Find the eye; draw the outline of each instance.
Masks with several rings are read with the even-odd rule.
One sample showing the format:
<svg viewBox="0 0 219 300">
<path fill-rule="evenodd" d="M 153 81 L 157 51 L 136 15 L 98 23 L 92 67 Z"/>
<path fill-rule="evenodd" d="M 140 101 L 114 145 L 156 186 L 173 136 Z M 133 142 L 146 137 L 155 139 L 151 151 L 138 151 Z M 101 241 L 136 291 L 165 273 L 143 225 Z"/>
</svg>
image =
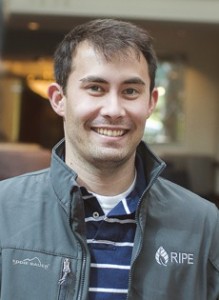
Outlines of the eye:
<svg viewBox="0 0 219 300">
<path fill-rule="evenodd" d="M 98 96 L 103 94 L 104 92 L 104 88 L 102 86 L 94 84 L 87 86 L 86 88 L 91 95 L 93 95 Z"/>
<path fill-rule="evenodd" d="M 129 88 L 125 90 L 124 93 L 127 94 L 132 95 L 137 93 L 137 91 L 136 90 L 132 88 Z"/>
<path fill-rule="evenodd" d="M 126 97 L 130 99 L 134 99 L 135 98 L 139 95 L 139 91 L 136 89 L 132 88 L 128 88 L 126 89 L 121 93 Z"/>
<path fill-rule="evenodd" d="M 101 92 L 103 90 L 100 86 L 94 85 L 92 86 L 90 86 L 89 89 L 95 92 Z"/>
</svg>

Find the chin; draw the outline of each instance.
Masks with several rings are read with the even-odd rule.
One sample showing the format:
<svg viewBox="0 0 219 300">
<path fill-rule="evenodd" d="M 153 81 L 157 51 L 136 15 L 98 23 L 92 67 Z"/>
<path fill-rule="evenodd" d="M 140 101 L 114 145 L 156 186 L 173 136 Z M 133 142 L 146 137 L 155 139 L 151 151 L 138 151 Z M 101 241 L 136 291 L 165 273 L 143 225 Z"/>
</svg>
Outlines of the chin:
<svg viewBox="0 0 219 300">
<path fill-rule="evenodd" d="M 117 163 L 122 162 L 128 159 L 131 156 L 127 153 L 122 152 L 124 151 L 118 150 L 116 151 L 99 151 L 99 153 L 95 153 L 97 154 L 93 156 L 93 160 L 96 162 L 102 162 L 106 164 L 107 163 Z"/>
</svg>

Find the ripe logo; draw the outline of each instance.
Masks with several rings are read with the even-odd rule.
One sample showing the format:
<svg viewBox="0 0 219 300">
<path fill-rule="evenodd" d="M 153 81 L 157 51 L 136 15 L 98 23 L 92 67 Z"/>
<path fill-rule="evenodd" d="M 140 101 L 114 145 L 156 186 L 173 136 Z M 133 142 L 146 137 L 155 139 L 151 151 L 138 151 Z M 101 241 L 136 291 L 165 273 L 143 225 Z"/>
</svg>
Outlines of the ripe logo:
<svg viewBox="0 0 219 300">
<path fill-rule="evenodd" d="M 162 265 L 167 266 L 167 264 L 169 260 L 169 256 L 167 252 L 166 252 L 162 246 L 157 250 L 155 257 L 156 260 L 158 264 Z"/>
<path fill-rule="evenodd" d="M 155 255 L 155 258 L 158 264 L 163 266 L 167 266 L 169 263 L 180 264 L 194 264 L 194 254 L 190 253 L 180 252 L 171 252 L 168 254 L 166 250 L 161 246 L 157 251 Z"/>
</svg>

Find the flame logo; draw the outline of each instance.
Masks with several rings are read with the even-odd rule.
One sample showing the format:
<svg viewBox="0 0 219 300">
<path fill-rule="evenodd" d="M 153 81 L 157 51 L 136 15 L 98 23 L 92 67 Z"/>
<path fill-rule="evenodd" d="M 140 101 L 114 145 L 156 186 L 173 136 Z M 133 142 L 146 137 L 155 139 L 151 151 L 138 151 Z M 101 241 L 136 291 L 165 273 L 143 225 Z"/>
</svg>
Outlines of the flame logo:
<svg viewBox="0 0 219 300">
<path fill-rule="evenodd" d="M 155 255 L 155 258 L 158 264 L 165 266 L 167 266 L 167 264 L 169 260 L 169 256 L 168 254 L 162 246 L 157 250 L 157 251 Z"/>
</svg>

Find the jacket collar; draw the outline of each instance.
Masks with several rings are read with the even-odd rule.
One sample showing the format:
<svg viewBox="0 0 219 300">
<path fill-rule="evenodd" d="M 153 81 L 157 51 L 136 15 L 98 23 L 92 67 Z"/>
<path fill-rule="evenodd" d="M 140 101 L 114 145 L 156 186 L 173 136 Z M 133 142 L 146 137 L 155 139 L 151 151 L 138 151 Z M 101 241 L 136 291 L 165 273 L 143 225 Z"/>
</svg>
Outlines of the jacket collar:
<svg viewBox="0 0 219 300">
<path fill-rule="evenodd" d="M 143 170 L 145 178 L 144 180 L 146 181 L 147 185 L 147 189 L 149 189 L 157 178 L 162 172 L 165 169 L 166 165 L 164 161 L 163 161 L 151 151 L 145 142 L 141 141 L 137 148 L 137 156 L 141 161 L 141 167 Z"/>
<path fill-rule="evenodd" d="M 77 180 L 77 174 L 69 167 L 68 167 L 64 161 L 65 151 L 65 143 L 63 138 L 57 145 L 55 145 L 52 151 L 51 163 L 50 170 L 50 175 L 53 187 L 54 190 L 59 200 L 61 201 L 64 206 L 68 206 L 69 205 L 71 193 L 74 187 L 77 187 L 76 178 Z"/>
</svg>

